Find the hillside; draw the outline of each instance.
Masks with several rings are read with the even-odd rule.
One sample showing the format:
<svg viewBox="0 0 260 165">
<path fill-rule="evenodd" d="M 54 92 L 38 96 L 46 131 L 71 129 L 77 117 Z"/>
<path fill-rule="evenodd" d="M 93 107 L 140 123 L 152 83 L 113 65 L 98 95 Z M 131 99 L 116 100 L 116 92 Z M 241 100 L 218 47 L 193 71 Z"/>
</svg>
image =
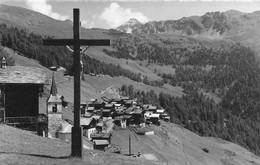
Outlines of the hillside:
<svg viewBox="0 0 260 165">
<path fill-rule="evenodd" d="M 132 158 L 127 156 L 107 153 L 95 150 L 84 150 L 84 160 L 73 159 L 69 157 L 70 153 L 70 144 L 61 141 L 57 139 L 52 139 L 44 138 L 28 132 L 4 125 L 0 125 L 0 134 L 1 132 L 0 142 L 1 164 L 32 164 L 36 165 L 45 164 L 62 164 L 66 165 L 73 164 L 120 164 L 143 164 L 161 164 L 184 165 L 188 164 L 199 165 L 208 164 L 213 165 L 225 165 L 229 164 L 244 165 L 260 165 L 260 158 L 251 153 L 247 150 L 235 144 L 216 138 L 201 137 L 185 129 L 173 124 L 163 123 L 161 127 L 152 126 L 150 129 L 155 131 L 155 135 L 137 135 L 128 129 L 124 130 L 119 130 L 113 131 L 112 144 L 120 145 L 123 154 L 128 154 L 128 137 L 130 133 L 131 139 L 132 153 L 136 154 L 139 150 L 142 153 L 141 158 Z"/>
<path fill-rule="evenodd" d="M 195 165 L 232 165 L 230 164 L 239 165 L 247 165 L 260 164 L 260 158 L 254 155 L 247 150 L 243 148 L 236 144 L 220 139 L 221 138 L 202 137 L 179 126 L 174 124 L 165 123 L 163 122 L 161 126 L 155 126 L 147 127 L 151 130 L 154 131 L 154 135 L 136 135 L 133 131 L 126 129 L 118 129 L 112 133 L 113 137 L 112 140 L 112 144 L 116 144 L 120 146 L 123 153 L 129 153 L 128 148 L 128 138 L 130 133 L 131 141 L 131 147 L 132 153 L 136 154 L 139 150 L 145 156 L 149 155 L 152 159 L 156 160 L 156 159 L 165 164 L 180 165 L 190 164 Z"/>
<path fill-rule="evenodd" d="M 41 137 L 31 133 L 32 132 L 25 131 L 1 124 L 0 127 L 0 131 L 1 135 L 0 140 L 0 149 L 1 157 L 0 155 L 1 164 L 4 165 L 14 164 L 19 165 L 31 164 L 38 165 L 46 164 L 50 165 L 59 164 L 68 165 L 75 164 L 79 165 L 88 164 L 118 164 L 116 165 L 127 164 L 131 165 L 134 164 L 159 164 L 158 162 L 154 162 L 147 160 L 142 159 L 138 159 L 120 155 L 101 152 L 102 151 L 84 150 L 83 153 L 84 159 L 76 159 L 70 158 L 71 148 L 70 144 L 61 141 L 57 139 L 50 139 Z"/>
</svg>

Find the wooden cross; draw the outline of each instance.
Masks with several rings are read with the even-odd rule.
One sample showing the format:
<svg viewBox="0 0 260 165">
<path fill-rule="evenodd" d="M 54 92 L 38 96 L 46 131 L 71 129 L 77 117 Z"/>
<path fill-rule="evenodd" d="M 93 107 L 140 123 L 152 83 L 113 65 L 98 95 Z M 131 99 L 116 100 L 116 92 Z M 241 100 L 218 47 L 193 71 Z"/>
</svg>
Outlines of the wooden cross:
<svg viewBox="0 0 260 165">
<path fill-rule="evenodd" d="M 82 158 L 83 156 L 82 147 L 83 149 L 82 136 L 82 129 L 80 125 L 80 100 L 81 102 L 80 95 L 80 73 L 81 69 L 80 62 L 80 47 L 81 45 L 94 46 L 110 46 L 110 40 L 102 39 L 96 40 L 92 40 L 80 39 L 80 19 L 79 21 L 80 16 L 79 9 L 74 7 L 73 12 L 73 34 L 74 38 L 72 39 L 54 39 L 56 40 L 49 39 L 43 40 L 43 45 L 50 46 L 58 46 L 73 45 L 74 47 L 74 64 L 75 68 L 74 77 L 74 125 L 72 128 L 72 135 L 71 156 L 73 157 L 77 157 Z"/>
</svg>

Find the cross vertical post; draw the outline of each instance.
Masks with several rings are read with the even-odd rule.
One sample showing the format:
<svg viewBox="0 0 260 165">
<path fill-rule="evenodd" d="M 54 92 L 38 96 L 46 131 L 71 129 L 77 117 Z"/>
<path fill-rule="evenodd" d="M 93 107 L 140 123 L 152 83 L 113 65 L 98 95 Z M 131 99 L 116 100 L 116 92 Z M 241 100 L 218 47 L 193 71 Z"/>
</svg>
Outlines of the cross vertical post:
<svg viewBox="0 0 260 165">
<path fill-rule="evenodd" d="M 81 70 L 80 61 L 80 22 L 79 20 L 80 16 L 79 9 L 74 9 L 73 12 L 73 26 L 74 46 L 74 127 L 72 127 L 72 145 L 71 152 L 72 150 L 71 156 L 74 157 L 83 157 L 82 150 L 83 146 L 82 137 L 82 129 L 80 126 L 80 100 L 81 102 L 80 95 L 80 74 Z"/>
<path fill-rule="evenodd" d="M 73 56 L 74 62 L 74 125 L 72 128 L 72 133 L 71 138 L 72 136 L 71 149 L 71 156 L 74 157 L 83 158 L 83 146 L 82 133 L 82 129 L 80 125 L 80 104 L 81 98 L 80 93 L 81 93 L 80 89 L 80 85 L 81 79 L 80 81 L 81 70 L 80 57 L 81 59 L 80 51 L 80 47 L 81 45 L 94 46 L 110 46 L 110 40 L 106 39 L 96 39 L 94 40 L 80 39 L 80 19 L 79 21 L 80 16 L 79 9 L 73 9 L 73 39 L 44 39 L 43 41 L 43 45 L 50 46 L 58 46 L 73 45 L 74 47 L 74 58 Z"/>
</svg>

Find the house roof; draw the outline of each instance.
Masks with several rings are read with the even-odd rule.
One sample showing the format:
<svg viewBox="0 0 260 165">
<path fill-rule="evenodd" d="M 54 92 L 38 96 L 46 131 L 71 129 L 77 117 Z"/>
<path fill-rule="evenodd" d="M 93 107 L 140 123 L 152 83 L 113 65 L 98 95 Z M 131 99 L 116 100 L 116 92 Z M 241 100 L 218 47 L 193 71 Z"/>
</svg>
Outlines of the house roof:
<svg viewBox="0 0 260 165">
<path fill-rule="evenodd" d="M 99 115 L 93 115 L 92 117 L 97 120 L 100 119 L 101 116 Z"/>
<path fill-rule="evenodd" d="M 150 112 L 146 112 L 144 115 L 151 118 L 159 118 L 160 116 L 160 114 L 155 114 Z"/>
<path fill-rule="evenodd" d="M 96 133 L 98 134 L 93 134 L 92 133 L 91 138 L 95 139 L 96 138 L 109 139 L 112 135 L 109 133 Z"/>
<path fill-rule="evenodd" d="M 93 140 L 93 142 L 97 145 L 109 145 L 109 144 L 108 140 L 102 140 L 96 139 L 98 140 Z"/>
<path fill-rule="evenodd" d="M 87 110 L 94 110 L 94 107 L 88 107 Z"/>
<path fill-rule="evenodd" d="M 0 84 L 46 84 L 47 82 L 47 72 L 42 69 L 34 67 L 13 66 L 9 66 L 5 68 L 7 69 L 0 69 Z"/>
<path fill-rule="evenodd" d="M 89 118 L 85 117 L 83 118 L 81 118 L 80 121 L 80 125 L 85 126 L 91 125 L 90 124 L 94 118 L 92 117 Z"/>
<path fill-rule="evenodd" d="M 142 112 L 142 110 L 140 109 L 135 109 L 133 112 L 133 114 L 141 114 Z"/>
<path fill-rule="evenodd" d="M 58 95 L 53 95 L 51 94 L 48 99 L 47 102 L 50 103 L 61 103 L 62 101 Z"/>
<path fill-rule="evenodd" d="M 157 106 L 149 106 L 148 109 L 151 110 L 157 109 Z"/>
<path fill-rule="evenodd" d="M 105 106 L 106 108 L 110 108 L 111 106 L 111 108 L 115 105 L 113 104 L 106 104 Z"/>
<path fill-rule="evenodd" d="M 63 120 L 62 123 L 62 128 L 57 132 L 64 133 L 71 133 L 71 128 L 74 126 L 72 125 L 67 122 Z"/>
<path fill-rule="evenodd" d="M 94 98 L 92 98 L 88 101 L 93 102 L 98 100 Z"/>
<path fill-rule="evenodd" d="M 163 109 L 157 109 L 157 111 L 155 112 L 160 113 L 164 113 L 165 110 Z"/>
<path fill-rule="evenodd" d="M 125 104 L 132 104 L 133 101 L 131 100 L 127 100 Z"/>
<path fill-rule="evenodd" d="M 95 125 L 98 126 L 103 127 L 104 125 L 104 123 L 100 122 Z"/>
<path fill-rule="evenodd" d="M 111 112 L 113 110 L 109 109 L 103 109 L 102 112 Z"/>
</svg>

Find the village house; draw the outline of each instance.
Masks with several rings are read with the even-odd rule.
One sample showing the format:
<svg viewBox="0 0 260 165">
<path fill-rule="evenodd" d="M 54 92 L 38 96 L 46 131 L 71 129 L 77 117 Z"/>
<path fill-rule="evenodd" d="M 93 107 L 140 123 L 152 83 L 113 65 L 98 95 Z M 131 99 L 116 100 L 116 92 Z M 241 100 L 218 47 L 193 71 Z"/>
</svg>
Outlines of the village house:
<svg viewBox="0 0 260 165">
<path fill-rule="evenodd" d="M 114 124 L 122 128 L 126 128 L 127 124 L 127 120 L 123 117 L 125 116 L 118 116 L 114 118 Z"/>
<path fill-rule="evenodd" d="M 124 105 L 124 106 L 128 108 L 132 106 L 132 102 L 134 101 L 130 100 L 127 100 Z"/>
<path fill-rule="evenodd" d="M 94 110 L 98 110 L 102 109 L 105 104 L 103 101 L 102 103 L 96 100 L 94 102 L 90 102 L 88 105 L 88 107 L 94 107 Z"/>
<path fill-rule="evenodd" d="M 142 123 L 144 123 L 144 114 L 142 110 L 140 109 L 135 109 L 132 113 L 133 123 L 131 124 L 140 125 Z"/>
<path fill-rule="evenodd" d="M 19 128 L 30 128 L 31 131 L 36 131 L 40 135 L 47 136 L 47 126 L 46 113 L 46 108 L 39 107 L 39 96 L 40 98 L 43 91 L 43 87 L 47 82 L 47 75 L 45 71 L 39 68 L 16 66 L 0 67 L 0 75 L 1 106 L 1 120 L 7 124 L 15 126 Z M 41 126 L 39 126 L 39 119 L 41 122 Z"/>
<path fill-rule="evenodd" d="M 109 145 L 111 143 L 111 139 L 112 135 L 111 133 L 95 133 L 97 134 L 92 134 L 91 137 L 92 141 L 99 140 L 106 140 L 108 143 Z"/>
<path fill-rule="evenodd" d="M 158 112 L 157 111 L 157 106 L 149 105 L 148 108 L 147 112 L 148 111 L 154 113 Z"/>
<path fill-rule="evenodd" d="M 109 146 L 109 142 L 106 140 L 93 140 L 93 149 L 104 151 L 105 149 L 105 148 Z"/>
<path fill-rule="evenodd" d="M 160 125 L 160 114 L 155 114 L 150 112 L 146 112 L 144 115 L 144 116 L 146 123 L 151 123 L 155 125 Z"/>
</svg>

